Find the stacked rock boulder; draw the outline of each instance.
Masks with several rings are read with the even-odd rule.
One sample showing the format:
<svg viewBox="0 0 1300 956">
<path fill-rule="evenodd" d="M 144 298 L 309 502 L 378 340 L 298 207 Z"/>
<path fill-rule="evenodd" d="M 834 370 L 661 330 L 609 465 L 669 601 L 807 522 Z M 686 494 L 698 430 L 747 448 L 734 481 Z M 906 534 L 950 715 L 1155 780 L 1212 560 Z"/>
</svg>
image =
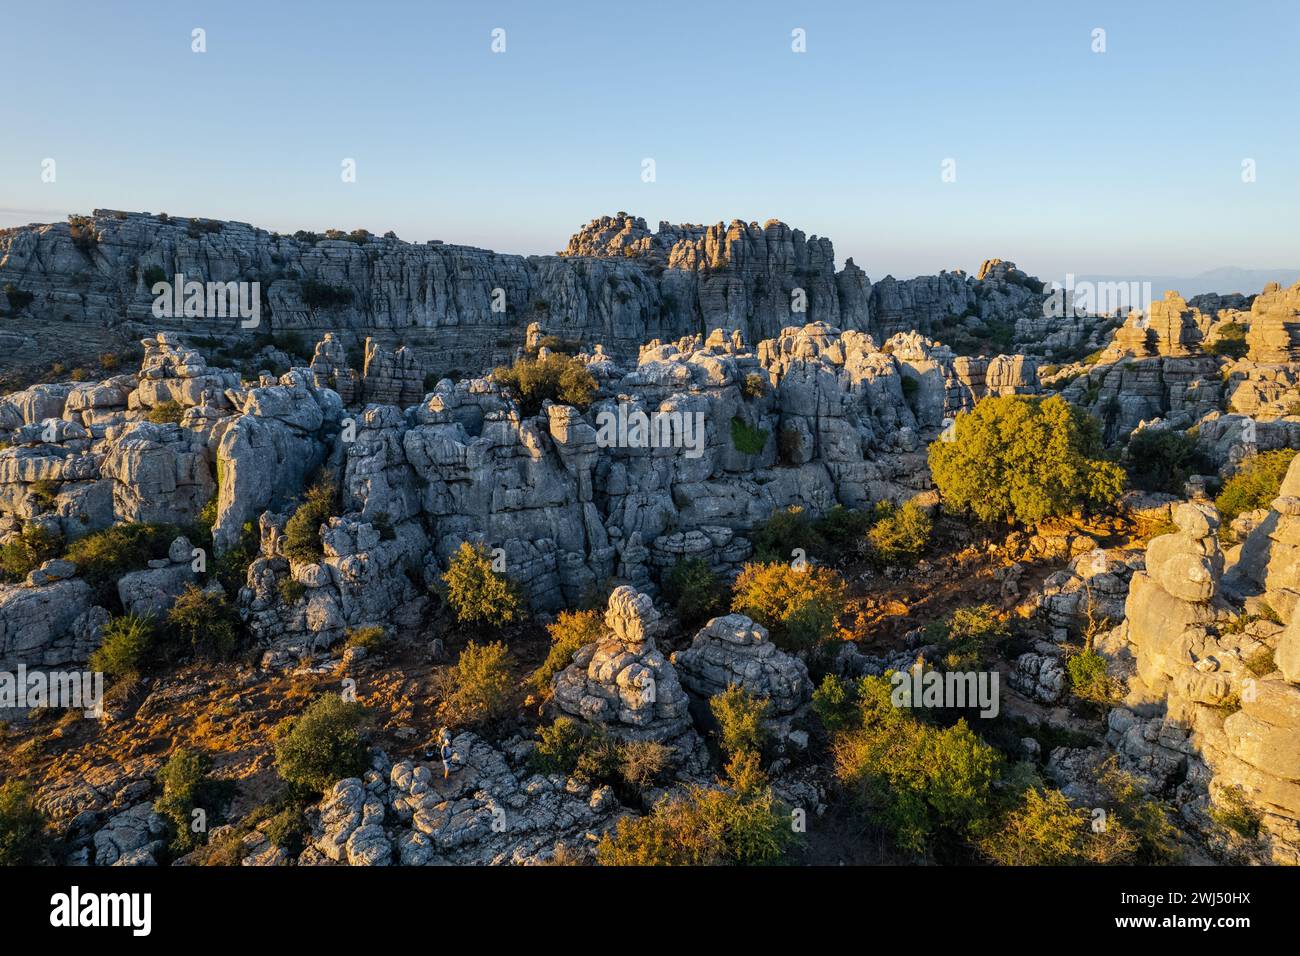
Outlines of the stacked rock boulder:
<svg viewBox="0 0 1300 956">
<path fill-rule="evenodd" d="M 793 721 L 805 710 L 813 689 L 806 663 L 773 645 L 766 629 L 744 615 L 731 614 L 714 618 L 698 631 L 689 648 L 673 654 L 671 660 L 683 685 L 704 700 L 735 686 L 768 703 L 765 723 L 778 741 L 789 740 Z"/>
<path fill-rule="evenodd" d="M 675 761 L 679 766 L 699 764 L 702 749 L 688 710 L 689 700 L 673 665 L 656 646 L 655 636 L 663 631 L 663 623 L 649 596 L 624 585 L 611 592 L 604 620 L 607 631 L 603 638 L 576 651 L 571 664 L 553 678 L 554 706 L 558 711 L 597 725 L 618 739 L 659 742 L 675 748 Z"/>
<path fill-rule="evenodd" d="M 1214 835 L 1212 807 L 1240 800 L 1260 817 L 1262 846 L 1255 852 L 1280 864 L 1300 861 L 1300 686 L 1273 659 L 1289 659 L 1283 628 L 1266 617 L 1241 619 L 1241 608 L 1230 605 L 1223 591 L 1223 556 L 1217 540 L 1218 517 L 1212 506 L 1186 503 L 1173 510 L 1179 532 L 1154 538 L 1147 549 L 1146 570 L 1133 572 L 1122 635 L 1134 660 L 1123 705 L 1109 712 L 1107 742 L 1117 750 L 1122 765 L 1138 773 L 1150 788 L 1170 796 L 1188 824 Z M 1271 534 L 1261 527 L 1251 536 Z"/>
</svg>

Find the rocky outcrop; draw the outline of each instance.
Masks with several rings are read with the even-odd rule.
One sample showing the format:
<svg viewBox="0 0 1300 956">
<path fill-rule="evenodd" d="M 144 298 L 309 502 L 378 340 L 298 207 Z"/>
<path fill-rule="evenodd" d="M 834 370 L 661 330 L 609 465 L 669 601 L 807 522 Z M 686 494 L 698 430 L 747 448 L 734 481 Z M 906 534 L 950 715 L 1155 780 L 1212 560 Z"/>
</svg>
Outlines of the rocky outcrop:
<svg viewBox="0 0 1300 956">
<path fill-rule="evenodd" d="M 318 808 L 308 811 L 313 828 L 311 845 L 298 857 L 299 866 L 338 863 L 359 866 L 399 864 L 409 866 L 523 864 L 545 862 L 563 845 L 579 857 L 588 856 L 600 836 L 613 825 L 622 809 L 609 787 L 592 788 L 573 779 L 529 773 L 519 761 L 513 767 L 505 754 L 470 732 L 451 739 L 453 773 L 445 780 L 441 768 L 432 774 L 428 766 L 405 760 L 390 765 L 384 754 L 377 754 L 364 778 L 348 778 L 335 783 Z M 274 858 L 250 853 L 244 865 L 268 865 Z"/>
<path fill-rule="evenodd" d="M 1258 852 L 1278 863 L 1300 863 L 1300 701 L 1300 686 L 1276 662 L 1278 655 L 1289 661 L 1287 630 L 1267 618 L 1244 618 L 1223 596 L 1223 557 L 1217 541 L 1218 516 L 1210 506 L 1185 503 L 1173 510 L 1179 532 L 1152 539 L 1146 554 L 1146 570 L 1134 572 L 1121 631 L 1134 663 L 1123 705 L 1109 714 L 1107 742 L 1118 751 L 1122 765 L 1141 775 L 1150 788 L 1172 793 L 1185 821 L 1216 839 L 1211 807 L 1227 801 L 1243 801 L 1259 816 L 1262 842 Z M 1253 560 L 1228 578 L 1239 593 L 1243 580 L 1262 578 L 1271 597 L 1289 584 L 1286 555 L 1271 551 L 1282 514 L 1251 534 Z M 1276 559 L 1280 575 L 1271 579 L 1267 570 Z M 1295 498 L 1278 498 L 1283 508 Z"/>
<path fill-rule="evenodd" d="M 875 285 L 851 259 L 836 273 L 832 243 L 777 221 L 660 226 L 653 234 L 642 219 L 624 213 L 597 218 L 574 235 L 559 255 L 526 258 L 435 241 L 416 244 L 364 232 L 280 235 L 242 223 L 96 209 L 92 215 L 0 232 L 0 280 L 33 297 L 23 314 L 117 326 L 124 320 L 155 328 L 169 320 L 172 327 L 237 342 L 241 333 L 236 318 L 156 318 L 150 276 L 209 282 L 259 282 L 260 330 L 330 332 L 350 344 L 372 336 L 388 350 L 404 343 L 428 356 L 420 374 L 481 370 L 510 359 L 529 321 L 539 321 L 549 333 L 587 345 L 602 342 L 611 354 L 628 359 L 649 339 L 674 340 L 702 329 L 742 330 L 750 342 L 774 336 L 792 322 L 824 321 L 838 328 L 868 331 L 881 340 L 901 331 L 935 332 L 967 320 L 984 331 L 1010 329 L 1017 347 L 1042 355 L 1075 347 L 1090 333 L 1088 321 L 1054 318 L 1045 311 L 1042 284 L 1003 260 L 988 260 L 975 278 L 958 271 L 900 281 L 888 276 Z"/>
<path fill-rule="evenodd" d="M 1279 283 L 1268 284 L 1252 302 L 1249 317 L 1249 329 L 1246 338 L 1249 349 L 1248 356 L 1254 362 L 1272 364 L 1300 361 L 1300 282 L 1288 289 L 1282 289 Z"/>
<path fill-rule="evenodd" d="M 554 678 L 554 706 L 560 711 L 602 727 L 617 739 L 649 740 L 674 746 L 678 764 L 694 759 L 700 746 L 689 715 L 687 696 L 672 665 L 656 646 L 655 637 L 662 629 L 661 619 L 649 596 L 622 585 L 611 593 L 605 615 L 606 637 L 575 652 L 572 663 Z"/>
<path fill-rule="evenodd" d="M 771 642 L 766 629 L 741 614 L 729 614 L 709 621 L 696 635 L 690 647 L 673 655 L 671 661 L 682 683 L 693 693 L 708 699 L 734 685 L 769 702 L 771 716 L 782 716 L 794 713 L 810 699 L 813 685 L 804 662 L 782 651 Z"/>
</svg>

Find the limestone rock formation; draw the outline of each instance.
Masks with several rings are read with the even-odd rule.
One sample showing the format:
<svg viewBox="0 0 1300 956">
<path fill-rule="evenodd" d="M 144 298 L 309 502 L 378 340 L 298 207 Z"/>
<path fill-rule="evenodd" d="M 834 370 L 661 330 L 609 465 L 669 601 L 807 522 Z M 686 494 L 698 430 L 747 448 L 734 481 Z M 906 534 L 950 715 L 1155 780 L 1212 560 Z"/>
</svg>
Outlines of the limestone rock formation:
<svg viewBox="0 0 1300 956">
<path fill-rule="evenodd" d="M 711 619 L 696 635 L 690 647 L 673 655 L 672 661 L 682 683 L 691 691 L 707 699 L 734 685 L 770 702 L 770 715 L 781 716 L 793 713 L 806 703 L 811 696 L 812 685 L 804 662 L 780 650 L 769 639 L 767 630 L 742 614 L 731 614 Z"/>
<path fill-rule="evenodd" d="M 608 632 L 604 638 L 577 651 L 571 664 L 554 678 L 554 705 L 563 712 L 600 726 L 619 739 L 650 740 L 675 746 L 679 762 L 690 759 L 699 745 L 688 711 L 688 700 L 674 667 L 656 646 L 655 637 L 662 629 L 662 621 L 649 596 L 624 585 L 611 592 L 604 620 Z"/>
</svg>

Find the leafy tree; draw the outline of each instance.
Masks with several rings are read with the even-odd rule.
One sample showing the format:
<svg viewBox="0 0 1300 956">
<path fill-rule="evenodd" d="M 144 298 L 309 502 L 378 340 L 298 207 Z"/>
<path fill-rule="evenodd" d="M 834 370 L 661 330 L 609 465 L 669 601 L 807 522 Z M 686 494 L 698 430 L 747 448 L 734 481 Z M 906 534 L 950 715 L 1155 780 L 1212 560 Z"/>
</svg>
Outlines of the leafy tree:
<svg viewBox="0 0 1300 956">
<path fill-rule="evenodd" d="M 276 726 L 274 733 L 275 763 L 280 776 L 291 785 L 303 791 L 319 794 L 340 779 L 362 775 L 369 765 L 363 731 L 367 711 L 360 703 L 345 701 L 337 695 L 326 694 L 317 698 L 298 717 L 288 718 Z"/>
<path fill-rule="evenodd" d="M 601 613 L 596 610 L 561 611 L 554 622 L 546 626 L 552 642 L 546 659 L 530 678 L 530 682 L 539 693 L 549 694 L 553 677 L 568 666 L 574 655 L 581 647 L 599 640 L 604 632 Z"/>
<path fill-rule="evenodd" d="M 964 671 L 978 669 L 986 664 L 996 643 L 1011 635 L 1003 614 L 990 604 L 955 609 L 944 621 L 932 623 L 927 629 L 929 639 L 944 645 L 943 667 L 951 671 Z"/>
<path fill-rule="evenodd" d="M 933 520 L 917 503 L 909 501 L 900 508 L 886 498 L 875 505 L 875 523 L 867 534 L 869 551 L 874 561 L 882 566 L 911 563 L 917 559 L 928 545 L 933 531 Z"/>
<path fill-rule="evenodd" d="M 468 724 L 500 718 L 510 709 L 514 682 L 510 672 L 511 659 L 506 644 L 499 642 L 480 644 L 471 641 L 461 653 L 456 664 L 444 672 L 442 709 L 450 721 Z"/>
<path fill-rule="evenodd" d="M 1132 483 L 1143 490 L 1182 494 L 1186 480 L 1201 463 L 1195 440 L 1185 433 L 1167 429 L 1146 428 L 1135 433 L 1130 439 L 1125 451 L 1125 466 Z"/>
<path fill-rule="evenodd" d="M 486 547 L 463 541 L 442 578 L 447 598 L 461 623 L 483 623 L 500 627 L 523 620 L 525 613 L 522 600 L 515 585 L 503 574 L 493 570 L 491 557 Z"/>
<path fill-rule="evenodd" d="M 509 367 L 497 367 L 492 374 L 499 386 L 519 403 L 524 415 L 535 415 L 540 412 L 543 402 L 547 400 L 584 409 L 590 404 L 597 389 L 597 382 L 580 359 L 559 353 L 553 353 L 541 359 L 522 358 Z"/>
<path fill-rule="evenodd" d="M 35 805 L 30 790 L 26 784 L 16 780 L 9 780 L 0 785 L 0 866 L 19 866 L 40 863 L 44 854 L 45 840 L 44 836 L 45 818 Z"/>
<path fill-rule="evenodd" d="M 1260 453 L 1244 459 L 1234 475 L 1225 482 L 1215 502 L 1225 525 L 1246 512 L 1268 507 L 1272 500 L 1278 496 L 1282 482 L 1297 452 L 1291 448 Z"/>
<path fill-rule="evenodd" d="M 690 628 L 697 627 L 716 615 L 725 607 L 726 588 L 709 566 L 708 562 L 699 558 L 678 561 L 665 578 L 664 589 L 666 599 L 673 604 L 683 626 Z"/>
<path fill-rule="evenodd" d="M 604 836 L 596 851 L 599 864 L 610 866 L 760 865 L 778 863 L 795 841 L 787 808 L 778 801 L 760 768 L 757 754 L 748 752 L 736 755 L 727 766 L 725 778 L 718 787 L 689 786 L 683 797 L 659 801 L 648 816 L 621 818 L 614 833 Z"/>
<path fill-rule="evenodd" d="M 732 610 L 746 615 L 766 627 L 777 645 L 789 651 L 816 646 L 831 636 L 845 601 L 846 587 L 840 575 L 827 568 L 810 565 L 797 569 L 783 563 L 745 564 L 733 587 Z"/>
<path fill-rule="evenodd" d="M 319 561 L 324 554 L 320 534 L 320 527 L 328 522 L 334 506 L 334 490 L 332 480 L 326 476 L 304 492 L 304 500 L 285 524 L 282 548 L 284 554 L 291 559 L 303 563 L 314 563 Z"/>
<path fill-rule="evenodd" d="M 158 773 L 157 780 L 163 787 L 162 796 L 154 803 L 154 810 L 171 823 L 174 831 L 172 846 L 174 853 L 183 854 L 205 842 L 206 831 L 195 832 L 192 812 L 199 807 L 210 813 L 215 811 L 217 790 L 207 776 L 212 762 L 208 756 L 198 751 L 182 747 L 174 751 Z"/>
<path fill-rule="evenodd" d="M 933 478 L 945 500 L 955 508 L 969 508 L 981 521 L 1032 524 L 1081 509 L 1095 509 L 1111 505 L 1123 490 L 1124 476 L 1119 466 L 1100 457 L 1102 450 L 1100 427 L 1095 419 L 1057 397 L 1004 396 L 986 398 L 956 420 L 952 440 L 939 439 L 929 447 L 929 461 Z"/>
<path fill-rule="evenodd" d="M 860 726 L 836 734 L 833 747 L 837 775 L 858 803 L 891 831 L 902 848 L 924 853 L 938 840 L 962 840 L 971 829 L 984 823 L 995 810 L 994 786 L 999 777 L 1001 758 L 995 750 L 975 736 L 963 719 L 945 729 L 920 721 L 892 705 L 889 680 L 870 676 L 859 684 L 861 697 Z"/>
<path fill-rule="evenodd" d="M 760 752 L 770 735 L 763 722 L 770 708 L 770 702 L 765 698 L 758 698 L 742 687 L 734 684 L 710 698 L 709 704 L 711 712 L 719 724 L 722 750 L 727 754 L 734 755 L 747 751 Z"/>
</svg>

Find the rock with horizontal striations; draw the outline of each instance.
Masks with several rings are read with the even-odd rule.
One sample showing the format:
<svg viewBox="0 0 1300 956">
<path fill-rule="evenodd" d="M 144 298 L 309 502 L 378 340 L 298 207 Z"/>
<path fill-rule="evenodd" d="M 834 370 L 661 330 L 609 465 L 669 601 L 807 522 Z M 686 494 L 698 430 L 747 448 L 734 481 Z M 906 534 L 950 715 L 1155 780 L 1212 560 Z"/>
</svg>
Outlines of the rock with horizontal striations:
<svg viewBox="0 0 1300 956">
<path fill-rule="evenodd" d="M 805 663 L 781 650 L 770 641 L 767 630 L 744 615 L 730 614 L 710 620 L 696 635 L 690 647 L 673 655 L 672 662 L 683 684 L 690 690 L 704 697 L 711 697 L 734 685 L 770 702 L 772 717 L 793 713 L 810 699 L 812 686 Z"/>
</svg>

